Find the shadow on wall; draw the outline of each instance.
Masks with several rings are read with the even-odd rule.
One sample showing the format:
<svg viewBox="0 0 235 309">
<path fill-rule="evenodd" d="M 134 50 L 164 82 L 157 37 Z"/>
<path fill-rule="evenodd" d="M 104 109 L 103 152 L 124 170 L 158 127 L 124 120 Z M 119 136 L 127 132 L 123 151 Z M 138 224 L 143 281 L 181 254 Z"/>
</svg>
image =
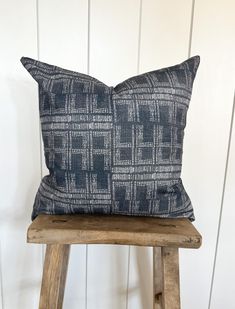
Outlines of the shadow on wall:
<svg viewBox="0 0 235 309">
<path fill-rule="evenodd" d="M 134 259 L 136 261 L 137 279 L 139 284 L 138 285 L 138 289 L 140 300 L 140 304 L 143 306 L 139 307 L 143 309 L 150 308 L 152 308 L 153 304 L 153 251 L 152 247 L 133 247 Z"/>
<path fill-rule="evenodd" d="M 153 249 L 148 247 L 135 246 L 131 246 L 130 258 L 129 283 L 128 291 L 122 291 L 128 294 L 127 303 L 132 307 L 138 306 L 138 308 L 146 309 L 147 308 L 152 308 L 153 304 L 153 267 L 152 269 L 153 261 Z M 120 309 L 120 305 L 116 307 Z M 117 263 L 118 266 L 118 260 Z"/>
</svg>

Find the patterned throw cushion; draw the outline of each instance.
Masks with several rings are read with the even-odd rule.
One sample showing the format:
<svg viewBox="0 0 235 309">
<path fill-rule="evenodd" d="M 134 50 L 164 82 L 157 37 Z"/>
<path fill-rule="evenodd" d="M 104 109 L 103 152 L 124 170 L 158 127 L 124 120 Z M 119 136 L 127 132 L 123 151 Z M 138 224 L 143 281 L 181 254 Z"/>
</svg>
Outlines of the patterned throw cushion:
<svg viewBox="0 0 235 309">
<path fill-rule="evenodd" d="M 54 214 L 95 213 L 166 217 L 188 217 L 191 221 L 195 220 L 191 202 L 183 186 L 181 178 L 182 148 L 187 112 L 192 92 L 195 75 L 200 62 L 200 56 L 194 56 L 177 65 L 169 67 L 151 71 L 128 78 L 114 87 L 110 87 L 97 79 L 88 75 L 65 69 L 26 57 L 21 58 L 22 64 L 37 82 L 39 86 L 39 95 L 40 115 L 45 158 L 49 174 L 42 179 L 40 186 L 36 195 L 31 219 L 33 220 L 39 213 Z"/>
</svg>

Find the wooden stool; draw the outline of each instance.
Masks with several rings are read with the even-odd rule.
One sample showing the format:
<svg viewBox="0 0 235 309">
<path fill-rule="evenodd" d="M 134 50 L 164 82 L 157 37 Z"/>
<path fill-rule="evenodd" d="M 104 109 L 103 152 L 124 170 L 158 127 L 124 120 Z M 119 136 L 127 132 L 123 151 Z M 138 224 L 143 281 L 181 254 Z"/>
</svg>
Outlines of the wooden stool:
<svg viewBox="0 0 235 309">
<path fill-rule="evenodd" d="M 61 309 L 62 307 L 67 270 L 70 248 L 70 244 L 111 244 L 128 245 L 149 246 L 153 246 L 154 278 L 154 293 L 153 308 L 172 309 L 180 309 L 179 265 L 178 248 L 199 248 L 201 244 L 201 236 L 190 221 L 186 218 L 180 219 L 163 219 L 152 217 L 145 217 L 114 215 L 47 215 L 41 214 L 32 222 L 28 229 L 27 240 L 30 243 L 34 243 L 47 244 L 41 289 L 39 309 Z"/>
</svg>

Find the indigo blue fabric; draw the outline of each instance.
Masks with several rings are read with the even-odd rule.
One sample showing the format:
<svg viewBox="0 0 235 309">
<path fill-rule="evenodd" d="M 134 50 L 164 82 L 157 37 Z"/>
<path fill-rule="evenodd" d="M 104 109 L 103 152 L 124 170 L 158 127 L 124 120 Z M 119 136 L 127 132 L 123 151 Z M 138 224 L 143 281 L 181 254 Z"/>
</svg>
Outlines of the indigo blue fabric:
<svg viewBox="0 0 235 309">
<path fill-rule="evenodd" d="M 42 179 L 35 200 L 31 219 L 34 220 L 39 213 L 56 214 L 95 213 L 166 217 L 188 217 L 191 221 L 195 220 L 191 201 L 181 181 L 182 151 L 187 112 L 192 92 L 194 79 L 200 62 L 200 56 L 194 56 L 179 64 L 169 67 L 151 71 L 128 78 L 114 87 L 110 87 L 97 79 L 91 76 L 52 65 L 26 57 L 21 58 L 22 64 L 37 82 L 39 86 L 39 106 L 45 158 L 49 174 Z"/>
</svg>

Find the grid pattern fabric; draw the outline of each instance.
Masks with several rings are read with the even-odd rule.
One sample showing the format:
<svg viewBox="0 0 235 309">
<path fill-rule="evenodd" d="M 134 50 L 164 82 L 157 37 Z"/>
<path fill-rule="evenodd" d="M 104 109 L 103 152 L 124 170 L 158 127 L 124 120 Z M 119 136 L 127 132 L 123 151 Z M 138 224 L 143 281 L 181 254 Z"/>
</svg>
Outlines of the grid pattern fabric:
<svg viewBox="0 0 235 309">
<path fill-rule="evenodd" d="M 34 220 L 39 213 L 56 214 L 92 213 L 166 217 L 188 217 L 192 222 L 195 218 L 191 202 L 184 188 L 181 178 L 182 152 L 184 132 L 188 107 L 190 102 L 195 75 L 200 62 L 200 56 L 194 56 L 179 64 L 169 67 L 140 74 L 127 79 L 113 87 L 108 86 L 91 76 L 52 65 L 27 57 L 21 57 L 22 64 L 37 82 L 39 86 L 39 107 L 45 158 L 49 174 L 42 179 L 35 198 L 31 219 Z"/>
</svg>

